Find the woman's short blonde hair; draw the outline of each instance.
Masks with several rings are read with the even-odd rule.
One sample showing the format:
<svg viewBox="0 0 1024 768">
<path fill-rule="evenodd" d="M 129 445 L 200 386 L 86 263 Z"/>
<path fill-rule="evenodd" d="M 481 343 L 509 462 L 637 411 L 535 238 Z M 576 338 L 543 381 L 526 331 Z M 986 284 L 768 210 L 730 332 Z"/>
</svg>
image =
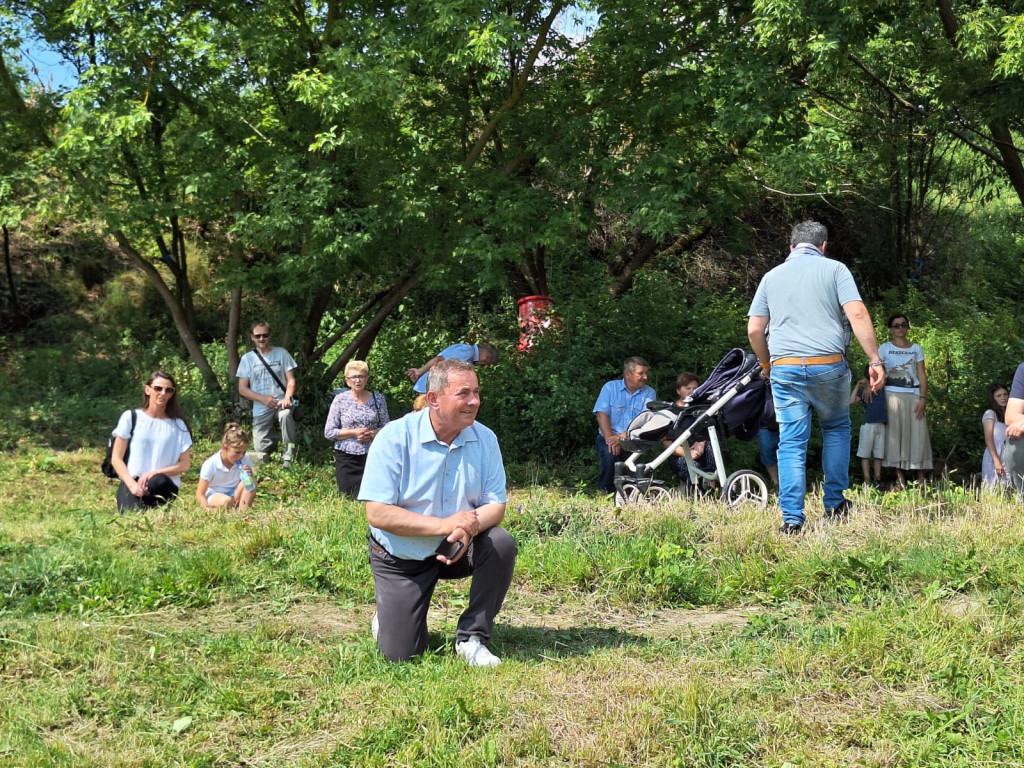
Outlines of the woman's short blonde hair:
<svg viewBox="0 0 1024 768">
<path fill-rule="evenodd" d="M 345 365 L 344 374 L 346 377 L 353 373 L 360 373 L 368 376 L 368 366 L 366 362 L 358 360 L 351 360 Z"/>
</svg>

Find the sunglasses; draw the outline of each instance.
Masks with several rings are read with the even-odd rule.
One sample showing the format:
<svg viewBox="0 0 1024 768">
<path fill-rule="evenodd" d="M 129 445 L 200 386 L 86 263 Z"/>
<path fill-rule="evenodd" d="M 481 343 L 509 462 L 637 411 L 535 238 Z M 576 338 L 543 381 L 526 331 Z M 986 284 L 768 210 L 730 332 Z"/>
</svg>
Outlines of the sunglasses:
<svg viewBox="0 0 1024 768">
<path fill-rule="evenodd" d="M 257 339 L 270 338 L 271 333 L 254 333 L 252 338 Z"/>
<path fill-rule="evenodd" d="M 910 328 L 909 323 L 903 322 L 905 323 L 895 323 L 890 326 L 891 328 L 895 329 L 906 328 Z"/>
<path fill-rule="evenodd" d="M 150 385 L 151 389 L 155 390 L 158 393 L 162 393 L 173 394 L 176 390 L 175 386 L 170 386 L 166 387 L 158 385 Z"/>
</svg>

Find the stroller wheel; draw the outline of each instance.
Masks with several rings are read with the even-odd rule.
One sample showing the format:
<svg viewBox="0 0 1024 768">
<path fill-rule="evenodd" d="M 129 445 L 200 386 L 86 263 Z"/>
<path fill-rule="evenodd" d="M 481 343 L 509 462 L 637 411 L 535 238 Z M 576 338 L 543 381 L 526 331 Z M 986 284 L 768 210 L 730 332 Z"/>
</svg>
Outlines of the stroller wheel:
<svg viewBox="0 0 1024 768">
<path fill-rule="evenodd" d="M 738 508 L 745 504 L 751 504 L 756 505 L 758 509 L 764 509 L 767 504 L 769 495 L 767 485 L 762 477 L 757 473 L 750 470 L 739 470 L 728 477 L 722 493 L 722 497 L 729 508 L 734 509 Z"/>
<path fill-rule="evenodd" d="M 672 497 L 670 490 L 656 480 L 644 491 L 634 483 L 623 483 L 621 491 L 622 503 L 631 504 L 655 505 L 669 501 Z"/>
</svg>

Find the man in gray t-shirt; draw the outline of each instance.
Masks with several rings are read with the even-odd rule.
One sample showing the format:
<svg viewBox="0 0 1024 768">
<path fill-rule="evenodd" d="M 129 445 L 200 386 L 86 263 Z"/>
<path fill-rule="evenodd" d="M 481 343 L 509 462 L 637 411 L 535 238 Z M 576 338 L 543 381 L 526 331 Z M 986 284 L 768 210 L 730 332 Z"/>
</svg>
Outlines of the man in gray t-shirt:
<svg viewBox="0 0 1024 768">
<path fill-rule="evenodd" d="M 848 488 L 851 427 L 849 411 L 850 371 L 845 357 L 851 329 L 870 361 L 870 385 L 875 393 L 884 385 L 885 371 L 879 359 L 874 327 L 848 267 L 824 256 L 828 232 L 822 224 L 808 220 L 793 227 L 787 261 L 768 272 L 761 280 L 748 312 L 748 337 L 766 378 L 770 378 L 780 436 L 778 453 L 779 499 L 783 522 L 780 532 L 792 535 L 800 532 L 805 521 L 806 461 L 812 410 L 817 413 L 823 436 L 822 462 L 825 478 L 823 499 L 826 518 L 843 518 L 850 507 L 843 493 Z"/>
<path fill-rule="evenodd" d="M 275 429 L 279 430 L 284 449 L 282 458 L 284 469 L 290 467 L 295 451 L 296 429 L 292 411 L 296 382 L 295 371 L 297 364 L 286 349 L 272 346 L 270 326 L 265 321 L 254 324 L 251 332 L 255 350 L 247 353 L 241 359 L 237 373 L 239 395 L 253 402 L 253 456 L 256 461 L 262 462 L 275 445 Z"/>
</svg>

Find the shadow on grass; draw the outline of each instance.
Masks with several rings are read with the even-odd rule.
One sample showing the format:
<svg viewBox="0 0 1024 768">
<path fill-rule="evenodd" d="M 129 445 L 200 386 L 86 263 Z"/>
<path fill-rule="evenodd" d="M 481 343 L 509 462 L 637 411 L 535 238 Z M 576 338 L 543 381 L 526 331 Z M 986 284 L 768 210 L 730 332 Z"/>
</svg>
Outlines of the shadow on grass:
<svg viewBox="0 0 1024 768">
<path fill-rule="evenodd" d="M 554 628 L 524 626 L 514 627 L 501 625 L 499 621 L 493 642 L 489 645 L 501 658 L 526 662 L 547 659 L 562 659 L 579 656 L 586 656 L 603 650 L 633 646 L 644 647 L 650 644 L 650 638 L 606 627 Z M 430 650 L 438 650 L 454 641 L 448 634 L 431 631 L 430 636 Z"/>
</svg>

